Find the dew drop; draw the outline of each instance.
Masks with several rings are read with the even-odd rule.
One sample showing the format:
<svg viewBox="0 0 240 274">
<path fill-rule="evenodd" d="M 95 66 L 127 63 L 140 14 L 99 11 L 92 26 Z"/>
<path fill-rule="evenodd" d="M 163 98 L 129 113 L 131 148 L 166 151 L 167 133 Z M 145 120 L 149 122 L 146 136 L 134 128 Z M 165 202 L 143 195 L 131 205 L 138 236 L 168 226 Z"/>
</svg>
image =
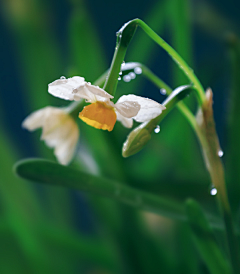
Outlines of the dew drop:
<svg viewBox="0 0 240 274">
<path fill-rule="evenodd" d="M 130 82 L 131 81 L 131 77 L 129 75 L 125 75 L 124 74 L 123 79 L 125 82 Z"/>
<path fill-rule="evenodd" d="M 159 133 L 160 131 L 160 126 L 158 124 L 154 130 L 155 133 Z"/>
<path fill-rule="evenodd" d="M 136 78 L 136 74 L 133 72 L 131 72 L 127 75 L 129 75 L 131 79 L 135 79 Z"/>
<path fill-rule="evenodd" d="M 61 76 L 60 78 L 61 80 L 65 80 L 67 78 L 65 76 Z"/>
<path fill-rule="evenodd" d="M 167 93 L 166 89 L 162 88 L 161 87 L 160 92 L 162 95 L 166 95 Z"/>
<path fill-rule="evenodd" d="M 141 74 L 142 73 L 142 69 L 139 67 L 135 67 L 134 70 L 135 74 Z"/>
<path fill-rule="evenodd" d="M 218 151 L 218 156 L 221 157 L 224 155 L 224 152 L 221 150 Z"/>
<path fill-rule="evenodd" d="M 124 66 L 125 65 L 125 61 L 123 61 L 121 66 Z"/>
<path fill-rule="evenodd" d="M 119 82 L 121 79 L 121 77 L 118 77 Z"/>
<path fill-rule="evenodd" d="M 213 197 L 214 196 L 217 194 L 217 190 L 214 186 L 210 191 L 210 193 Z"/>
<path fill-rule="evenodd" d="M 122 75 L 122 71 L 121 72 L 120 70 L 119 75 Z"/>
</svg>

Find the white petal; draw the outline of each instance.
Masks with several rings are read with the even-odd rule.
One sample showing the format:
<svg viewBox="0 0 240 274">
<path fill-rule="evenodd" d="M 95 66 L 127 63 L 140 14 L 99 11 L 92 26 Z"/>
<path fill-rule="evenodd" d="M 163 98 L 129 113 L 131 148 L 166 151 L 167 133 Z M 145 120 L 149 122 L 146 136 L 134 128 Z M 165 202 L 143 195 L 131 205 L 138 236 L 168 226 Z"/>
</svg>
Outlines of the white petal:
<svg viewBox="0 0 240 274">
<path fill-rule="evenodd" d="M 124 127 L 128 128 L 132 128 L 133 124 L 133 119 L 131 118 L 127 118 L 123 116 L 118 112 L 116 112 L 117 116 L 117 120 L 121 122 Z"/>
<path fill-rule="evenodd" d="M 136 116 L 139 111 L 141 107 L 136 101 L 127 101 L 121 102 L 119 103 L 120 98 L 117 103 L 115 105 L 116 110 L 123 116 L 127 118 L 130 118 Z"/>
<path fill-rule="evenodd" d="M 101 88 L 100 88 L 97 86 L 91 85 L 90 83 L 86 83 L 86 86 L 89 90 L 91 92 L 95 95 L 108 99 L 110 99 L 114 98 L 114 97 Z"/>
<path fill-rule="evenodd" d="M 56 80 L 48 85 L 48 92 L 54 96 L 57 97 L 67 100 L 75 100 L 74 96 L 73 91 L 78 88 L 85 85 L 86 83 L 84 78 L 83 77 L 75 76 L 74 77 L 66 79 L 60 79 Z"/>
<path fill-rule="evenodd" d="M 34 112 L 25 118 L 25 119 L 22 124 L 22 126 L 30 131 L 32 131 L 38 128 L 42 127 L 48 115 L 47 113 L 50 111 L 51 113 L 51 107 L 45 107 L 45 108 L 38 110 Z"/>
<path fill-rule="evenodd" d="M 77 101 L 81 99 L 85 99 L 87 102 L 91 102 L 92 103 L 97 101 L 96 96 L 85 86 L 87 85 L 83 85 L 78 88 L 73 90 L 73 97 L 75 101 Z"/>
<path fill-rule="evenodd" d="M 66 165 L 70 162 L 74 154 L 79 137 L 79 132 L 77 126 L 74 131 L 74 129 L 69 130 L 69 133 L 67 137 L 60 143 L 55 148 L 54 153 L 58 160 L 61 164 Z"/>
<path fill-rule="evenodd" d="M 162 110 L 166 109 L 165 108 L 164 106 L 153 100 L 146 98 L 129 94 L 131 95 L 126 95 L 122 96 L 119 100 L 119 102 L 128 101 L 134 101 L 140 104 L 141 108 L 137 114 L 137 115 L 132 118 L 138 122 L 145 122 L 150 120 L 156 117 L 161 114 Z"/>
<path fill-rule="evenodd" d="M 62 109 L 53 107 L 46 107 L 33 113 L 28 117 L 24 120 L 23 125 L 26 129 L 33 130 L 42 127 L 42 134 L 41 139 L 45 141 L 46 145 L 54 149 L 54 153 L 60 163 L 65 165 L 69 163 L 73 156 L 77 143 L 79 136 L 79 132 L 78 127 L 76 123 L 70 115 Z"/>
<path fill-rule="evenodd" d="M 73 90 L 74 97 L 74 100 L 78 100 L 81 98 L 83 98 L 87 100 L 87 102 L 89 102 L 93 103 L 97 101 L 101 101 L 103 102 L 108 101 L 114 97 L 102 89 L 97 86 L 91 85 L 90 83 L 86 83 L 82 86 L 78 87 L 78 88 Z"/>
</svg>

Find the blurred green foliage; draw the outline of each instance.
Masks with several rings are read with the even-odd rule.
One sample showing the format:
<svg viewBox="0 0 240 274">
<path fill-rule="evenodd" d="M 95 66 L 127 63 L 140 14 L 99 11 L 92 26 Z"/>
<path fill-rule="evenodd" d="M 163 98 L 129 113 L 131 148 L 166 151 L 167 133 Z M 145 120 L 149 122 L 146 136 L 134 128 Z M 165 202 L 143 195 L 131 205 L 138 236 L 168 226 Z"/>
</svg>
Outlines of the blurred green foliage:
<svg viewBox="0 0 240 274">
<path fill-rule="evenodd" d="M 223 234 L 223 225 L 218 213 L 215 197 L 210 196 L 210 182 L 195 135 L 177 109 L 162 122 L 160 133 L 154 135 L 145 149 L 138 154 L 126 159 L 121 157 L 121 148 L 129 131 L 117 123 L 112 133 L 100 131 L 79 122 L 81 133 L 78 152 L 71 168 L 76 171 L 65 174 L 71 187 L 71 178 L 76 178 L 74 188 L 83 189 L 90 179 L 91 192 L 95 193 L 99 182 L 116 182 L 127 197 L 122 197 L 115 188 L 106 193 L 99 193 L 110 198 L 85 193 L 80 196 L 78 191 L 49 185 L 36 185 L 21 179 L 13 174 L 12 167 L 17 160 L 33 154 L 25 140 L 18 139 L 17 132 L 7 126 L 9 122 L 8 118 L 14 110 L 5 113 L 5 96 L 0 97 L 0 122 L 1 126 L 0 143 L 1 174 L 0 179 L 0 273 L 130 273 L 169 273 L 186 274 L 223 273 L 228 267 L 228 257 Z M 75 75 L 83 76 L 89 81 L 94 81 L 108 68 L 111 55 L 105 50 L 103 41 L 115 41 L 114 32 L 111 37 L 100 37 L 97 21 L 86 2 L 74 0 L 61 2 L 33 0 L 3 0 L 0 5 L 2 21 L 13 38 L 20 88 L 13 91 L 10 85 L 1 88 L 12 94 L 12 105 L 18 105 L 18 95 L 22 98 L 24 112 L 21 118 L 33 111 L 47 105 L 62 106 L 68 103 L 47 94 L 47 84 L 63 75 L 69 77 Z M 217 83 L 214 97 L 219 104 L 216 108 L 216 123 L 227 129 L 223 139 L 228 141 L 225 158 L 230 199 L 237 228 L 239 224 L 239 120 L 239 52 L 240 46 L 237 35 L 226 35 L 226 31 L 238 30 L 236 26 L 206 2 L 177 0 L 163 0 L 149 2 L 142 19 L 155 31 L 168 39 L 170 43 L 197 72 L 204 85 L 211 85 L 216 73 L 212 68 L 221 57 L 204 52 L 207 62 L 197 62 L 199 67 L 195 65 L 196 59 L 193 35 L 197 28 L 209 35 L 204 37 L 204 44 L 208 44 L 207 38 L 222 46 L 227 40 L 221 56 L 229 52 L 229 59 L 225 60 L 220 76 L 227 74 L 231 65 L 231 78 L 224 89 L 229 91 L 227 102 L 220 102 L 222 92 Z M 162 73 L 172 88 L 185 83 L 186 79 L 168 56 L 158 54 L 160 50 L 141 30 L 137 32 L 128 50 L 125 61 L 136 61 L 157 69 L 156 74 Z M 140 76 L 129 83 L 119 82 L 116 96 L 131 93 L 149 96 L 159 101 L 163 99 L 157 89 Z M 35 156 L 54 159 L 52 153 L 39 140 L 39 132 L 32 133 Z M 59 10 L 54 5 L 66 5 L 64 30 L 67 35 L 57 35 L 55 19 Z M 141 207 L 139 200 L 131 201 L 136 193 L 143 196 L 143 201 L 154 202 Z M 196 112 L 196 103 L 191 96 L 186 101 L 190 108 Z M 44 169 L 40 171 L 45 180 L 51 178 L 53 167 L 45 177 Z M 184 209 L 185 201 L 190 197 L 198 201 L 200 206 L 192 200 L 188 201 L 186 213 Z M 177 213 L 184 222 L 171 219 Z M 55 173 L 60 174 L 63 167 L 53 164 L 59 168 Z M 220 120 L 223 106 L 225 118 Z M 56 184 L 61 184 L 59 178 L 54 177 Z M 28 171 L 35 172 L 33 166 Z M 209 13 L 215 17 L 205 16 Z"/>
</svg>

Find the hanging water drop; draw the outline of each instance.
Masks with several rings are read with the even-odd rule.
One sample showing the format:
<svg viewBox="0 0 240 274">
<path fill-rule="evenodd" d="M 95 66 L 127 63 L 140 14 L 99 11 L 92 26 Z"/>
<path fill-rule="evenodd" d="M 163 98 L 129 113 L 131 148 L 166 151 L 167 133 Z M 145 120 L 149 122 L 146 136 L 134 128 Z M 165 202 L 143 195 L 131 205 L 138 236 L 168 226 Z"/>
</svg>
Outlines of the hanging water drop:
<svg viewBox="0 0 240 274">
<path fill-rule="evenodd" d="M 162 95 L 166 95 L 167 93 L 166 89 L 162 88 L 161 87 L 160 92 Z"/>
<path fill-rule="evenodd" d="M 158 124 L 154 130 L 155 133 L 159 133 L 160 131 L 160 126 Z"/>
<path fill-rule="evenodd" d="M 217 194 L 217 190 L 214 186 L 210 191 L 210 193 L 213 197 L 214 196 Z"/>
<path fill-rule="evenodd" d="M 131 77 L 129 75 L 125 75 L 124 74 L 123 79 L 125 82 L 130 82 L 131 81 Z"/>
<path fill-rule="evenodd" d="M 218 156 L 221 157 L 225 154 L 224 153 L 221 149 L 218 151 Z"/>
<path fill-rule="evenodd" d="M 121 72 L 120 70 L 119 75 L 122 75 L 122 71 Z"/>
<path fill-rule="evenodd" d="M 118 78 L 119 82 L 121 79 L 120 75 Z"/>
<path fill-rule="evenodd" d="M 136 78 L 136 74 L 133 72 L 131 72 L 127 75 L 129 75 L 131 79 L 135 79 Z"/>
<path fill-rule="evenodd" d="M 142 72 L 142 71 L 141 67 L 135 67 L 134 70 L 135 74 L 141 74 Z"/>
<path fill-rule="evenodd" d="M 61 80 L 65 80 L 67 78 L 65 76 L 61 76 L 60 78 Z"/>
</svg>

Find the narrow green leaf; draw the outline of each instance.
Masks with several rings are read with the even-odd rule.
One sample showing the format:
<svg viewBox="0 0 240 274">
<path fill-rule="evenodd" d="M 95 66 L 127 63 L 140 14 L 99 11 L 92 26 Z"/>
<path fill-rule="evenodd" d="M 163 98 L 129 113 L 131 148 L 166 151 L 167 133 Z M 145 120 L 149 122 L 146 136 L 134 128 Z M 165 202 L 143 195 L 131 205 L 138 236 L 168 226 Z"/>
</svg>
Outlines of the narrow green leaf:
<svg viewBox="0 0 240 274">
<path fill-rule="evenodd" d="M 231 273 L 229 266 L 225 258 L 221 252 L 214 237 L 213 232 L 199 204 L 193 199 L 189 199 L 186 203 L 186 211 L 188 218 L 189 224 L 192 230 L 195 243 L 199 252 L 206 264 L 211 274 L 224 274 Z"/>
<path fill-rule="evenodd" d="M 29 180 L 36 181 L 41 183 L 59 186 L 63 186 L 89 192 L 111 198 L 137 208 L 157 213 L 161 215 L 181 220 L 186 220 L 182 205 L 169 199 L 168 199 L 144 192 L 122 184 L 121 183 L 104 178 L 95 176 L 64 166 L 58 164 L 53 162 L 39 159 L 28 159 L 18 162 L 15 166 L 15 170 L 18 175 Z"/>
</svg>

